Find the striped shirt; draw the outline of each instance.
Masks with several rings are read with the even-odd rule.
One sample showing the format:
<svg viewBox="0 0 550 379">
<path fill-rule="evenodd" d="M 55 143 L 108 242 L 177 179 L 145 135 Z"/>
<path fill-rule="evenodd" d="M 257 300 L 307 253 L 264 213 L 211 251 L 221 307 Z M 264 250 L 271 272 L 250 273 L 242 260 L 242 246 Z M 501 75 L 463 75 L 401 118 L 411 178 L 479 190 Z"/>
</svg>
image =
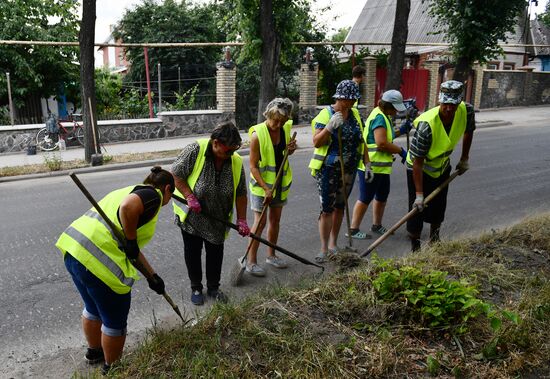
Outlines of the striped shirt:
<svg viewBox="0 0 550 379">
<path fill-rule="evenodd" d="M 411 159 L 420 158 L 426 158 L 432 143 L 432 132 L 429 123 L 422 121 L 417 124 L 416 131 L 411 141 L 410 150 Z M 466 103 L 467 116 L 466 133 L 474 131 L 476 127 L 475 122 L 475 115 L 473 105 Z M 451 125 L 447 126 L 444 126 L 447 134 L 450 132 Z"/>
</svg>

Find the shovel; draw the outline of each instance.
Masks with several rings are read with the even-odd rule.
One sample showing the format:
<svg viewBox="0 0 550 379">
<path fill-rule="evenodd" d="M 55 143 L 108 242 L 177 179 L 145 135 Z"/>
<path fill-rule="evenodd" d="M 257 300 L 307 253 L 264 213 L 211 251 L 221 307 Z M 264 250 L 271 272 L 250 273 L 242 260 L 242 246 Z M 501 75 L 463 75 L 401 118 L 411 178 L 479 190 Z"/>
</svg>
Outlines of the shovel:
<svg viewBox="0 0 550 379">
<path fill-rule="evenodd" d="M 284 248 L 272 243 L 269 241 L 251 232 L 248 236 L 290 257 L 295 259 L 304 264 L 314 266 L 319 268 L 324 272 L 324 267 L 320 265 L 314 263 L 291 252 Z M 213 220 L 221 223 L 228 227 L 238 231 L 238 226 L 235 224 L 228 221 L 203 212 L 200 213 Z M 187 205 L 187 201 L 183 198 L 179 196 L 172 194 L 172 198 L 182 203 Z"/>
<path fill-rule="evenodd" d="M 107 224 L 117 239 L 119 243 L 124 247 L 126 243 L 126 239 L 121 230 L 118 229 L 114 224 L 107 216 L 95 200 L 91 194 L 81 182 L 74 172 L 69 174 L 69 175 L 89 201 L 98 213 Z M 171 298 L 165 291 L 162 295 L 185 324 L 185 321 L 178 307 Z M 142 273 L 143 266 L 136 260 L 131 263 Z"/>
<path fill-rule="evenodd" d="M 367 250 L 360 255 L 362 257 L 366 257 L 377 247 L 383 242 L 396 230 L 403 224 L 411 218 L 418 212 L 418 208 L 414 207 L 394 225 L 368 247 Z M 453 180 L 458 176 L 459 172 L 457 170 L 451 175 L 439 186 L 425 198 L 424 203 L 425 206 L 447 186 Z"/>
</svg>

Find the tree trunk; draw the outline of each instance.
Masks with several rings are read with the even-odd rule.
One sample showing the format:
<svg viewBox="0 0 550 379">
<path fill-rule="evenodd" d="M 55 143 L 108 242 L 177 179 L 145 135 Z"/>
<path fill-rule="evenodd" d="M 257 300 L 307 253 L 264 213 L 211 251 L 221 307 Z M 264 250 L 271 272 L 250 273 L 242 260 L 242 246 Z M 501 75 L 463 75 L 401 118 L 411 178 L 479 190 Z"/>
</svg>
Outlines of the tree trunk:
<svg viewBox="0 0 550 379">
<path fill-rule="evenodd" d="M 82 0 L 82 18 L 79 36 L 80 58 L 80 74 L 83 124 L 85 132 L 85 161 L 91 162 L 91 156 L 97 152 L 94 143 L 92 124 L 90 116 L 89 99 L 91 99 L 92 111 L 95 124 L 97 115 L 96 106 L 94 72 L 94 41 L 96 13 L 96 0 Z M 97 129 L 95 141 L 97 140 Z"/>
<path fill-rule="evenodd" d="M 461 82 L 464 83 L 467 79 L 471 70 L 472 63 L 468 57 L 459 57 L 453 74 L 453 80 L 456 80 Z"/>
<path fill-rule="evenodd" d="M 258 106 L 257 122 L 262 122 L 264 118 L 263 113 L 268 102 L 274 98 L 276 94 L 277 79 L 277 75 L 281 46 L 281 41 L 276 32 L 273 16 L 273 0 L 260 0 L 260 25 L 262 42 L 261 59 L 261 79 Z"/>
<path fill-rule="evenodd" d="M 410 0 L 397 0 L 396 9 L 390 54 L 388 60 L 388 73 L 385 88 L 386 91 L 392 89 L 400 90 L 401 85 L 402 71 L 404 65 L 406 44 L 408 36 L 408 21 L 410 10 Z"/>
</svg>

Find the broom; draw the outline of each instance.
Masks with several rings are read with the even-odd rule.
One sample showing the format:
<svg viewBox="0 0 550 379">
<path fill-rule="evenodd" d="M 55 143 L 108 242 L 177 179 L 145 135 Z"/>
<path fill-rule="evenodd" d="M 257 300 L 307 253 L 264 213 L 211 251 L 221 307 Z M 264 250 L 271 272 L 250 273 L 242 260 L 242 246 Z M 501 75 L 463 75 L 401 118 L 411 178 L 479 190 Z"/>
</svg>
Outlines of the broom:
<svg viewBox="0 0 550 379">
<path fill-rule="evenodd" d="M 250 239 L 247 248 L 246 252 L 242 259 L 232 268 L 230 275 L 230 282 L 232 286 L 237 286 L 241 284 L 242 280 L 246 267 L 245 263 L 254 239 Z M 283 160 L 276 177 L 273 187 L 274 188 L 273 195 L 274 196 L 277 187 L 281 179 L 285 164 L 288 159 L 288 149 L 286 149 L 284 153 Z M 263 205 L 259 220 L 261 221 L 269 205 L 268 203 Z M 290 141 L 291 142 L 295 140 L 297 133 L 298 132 L 294 132 Z M 255 229 L 253 233 L 256 233 L 258 228 Z"/>
</svg>

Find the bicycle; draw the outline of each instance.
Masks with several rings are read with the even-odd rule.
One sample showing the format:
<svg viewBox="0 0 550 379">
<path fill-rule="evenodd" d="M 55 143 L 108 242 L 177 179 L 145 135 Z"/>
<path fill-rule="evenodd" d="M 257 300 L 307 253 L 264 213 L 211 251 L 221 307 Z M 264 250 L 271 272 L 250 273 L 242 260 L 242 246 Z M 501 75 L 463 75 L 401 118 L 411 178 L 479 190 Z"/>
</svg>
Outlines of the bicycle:
<svg viewBox="0 0 550 379">
<path fill-rule="evenodd" d="M 46 122 L 46 126 L 38 131 L 36 138 L 36 142 L 39 149 L 43 151 L 52 151 L 59 147 L 59 139 L 61 138 L 67 143 L 71 141 L 77 140 L 80 145 L 84 147 L 84 138 L 85 132 L 82 121 L 77 120 L 83 116 L 80 114 L 70 114 L 68 121 L 73 123 L 73 125 L 67 128 L 63 126 L 62 121 L 58 121 L 52 115 Z M 100 133 L 98 129 L 98 138 L 101 139 Z"/>
</svg>

